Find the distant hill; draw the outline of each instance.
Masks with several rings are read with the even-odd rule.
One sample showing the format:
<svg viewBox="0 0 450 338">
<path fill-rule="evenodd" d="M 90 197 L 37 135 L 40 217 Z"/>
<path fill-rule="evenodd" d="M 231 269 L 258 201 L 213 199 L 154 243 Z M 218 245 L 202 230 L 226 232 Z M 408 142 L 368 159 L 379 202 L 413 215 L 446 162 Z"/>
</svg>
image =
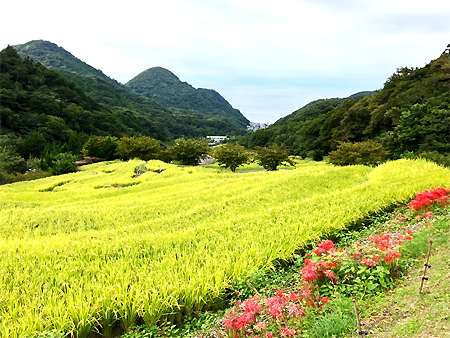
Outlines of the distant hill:
<svg viewBox="0 0 450 338">
<path fill-rule="evenodd" d="M 354 94 L 346 98 L 337 98 L 321 99 L 313 101 L 309 103 L 303 107 L 297 110 L 285 117 L 281 118 L 275 122 L 275 125 L 284 125 L 289 123 L 296 122 L 304 121 L 310 119 L 316 118 L 321 115 L 324 114 L 333 109 L 343 102 L 345 100 L 354 100 L 356 101 L 366 96 L 372 95 L 376 92 L 372 91 L 362 91 Z"/>
<path fill-rule="evenodd" d="M 379 142 L 389 152 L 392 159 L 417 155 L 433 159 L 450 156 L 450 98 L 449 94 L 450 78 L 450 58 L 449 51 L 447 48 L 439 57 L 421 68 L 400 68 L 391 76 L 387 80 L 382 88 L 374 92 L 359 92 L 345 99 L 330 99 L 318 100 L 310 103 L 266 128 L 246 135 L 239 142 L 248 147 L 264 146 L 285 143 L 293 154 L 320 160 L 331 151 L 336 150 L 340 142 L 351 142 L 372 141 Z"/>
<path fill-rule="evenodd" d="M 213 90 L 201 88 L 197 89 L 186 82 L 182 82 L 179 78 L 167 69 L 160 67 L 153 67 L 141 73 L 124 85 L 137 93 L 145 96 L 166 107 L 174 108 L 187 111 L 191 110 L 196 111 L 211 117 L 222 117 L 228 119 L 231 123 L 235 123 L 245 129 L 250 122 L 237 110 L 233 108 L 219 93 Z"/>
<path fill-rule="evenodd" d="M 210 134 L 245 134 L 245 126 L 241 126 L 241 114 L 229 115 L 232 117 L 223 118 L 197 111 L 176 111 L 166 108 L 147 97 L 131 90 L 125 86 L 107 76 L 101 71 L 80 60 L 64 49 L 49 41 L 35 40 L 22 45 L 13 46 L 22 57 L 29 57 L 45 66 L 56 70 L 67 79 L 78 85 L 83 91 L 102 103 L 114 110 L 138 115 L 149 119 L 154 126 L 149 131 L 153 137 L 165 141 L 179 137 L 201 137 Z M 235 122 L 236 118 L 240 122 Z"/>
</svg>

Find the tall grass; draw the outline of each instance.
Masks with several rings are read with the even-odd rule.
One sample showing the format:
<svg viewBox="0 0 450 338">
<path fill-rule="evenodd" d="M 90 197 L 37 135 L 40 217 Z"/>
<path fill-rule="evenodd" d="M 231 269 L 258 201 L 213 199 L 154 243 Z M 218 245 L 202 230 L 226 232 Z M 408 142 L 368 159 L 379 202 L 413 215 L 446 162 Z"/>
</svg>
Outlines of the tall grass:
<svg viewBox="0 0 450 338">
<path fill-rule="evenodd" d="M 433 186 L 450 185 L 450 171 L 423 160 L 412 161 L 403 160 L 385 164 L 374 169 L 361 166 L 341 167 L 312 163 L 287 171 L 250 173 L 238 175 L 206 168 L 183 168 L 155 161 L 149 162 L 146 166 L 166 168 L 161 174 L 149 172 L 136 178 L 131 177 L 139 161 L 101 163 L 84 167 L 81 172 L 0 187 L 0 334 L 4 337 L 36 336 L 41 331 L 60 330 L 69 335 L 82 337 L 95 330 L 108 334 L 119 327 L 125 330 L 140 321 L 150 326 L 166 320 L 175 321 L 215 306 L 224 290 L 254 269 L 267 269 L 274 260 L 289 257 L 297 249 L 328 234 L 344 229 L 351 223 L 400 201 L 406 201 L 415 193 Z"/>
</svg>

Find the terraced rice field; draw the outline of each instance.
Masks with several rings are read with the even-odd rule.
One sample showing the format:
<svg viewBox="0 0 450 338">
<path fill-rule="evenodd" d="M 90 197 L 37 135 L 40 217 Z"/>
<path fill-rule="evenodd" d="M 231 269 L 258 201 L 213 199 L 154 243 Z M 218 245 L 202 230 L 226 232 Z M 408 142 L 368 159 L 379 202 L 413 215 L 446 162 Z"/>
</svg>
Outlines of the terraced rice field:
<svg viewBox="0 0 450 338">
<path fill-rule="evenodd" d="M 162 320 L 175 320 L 216 306 L 226 288 L 256 269 L 268 269 L 274 260 L 289 258 L 295 250 L 330 234 L 343 230 L 354 222 L 401 201 L 406 201 L 416 193 L 434 186 L 450 186 L 450 171 L 429 162 L 401 160 L 384 164 L 374 169 L 362 166 L 336 167 L 322 163 L 299 164 L 295 170 L 236 174 L 198 167 L 180 167 L 152 160 L 145 165 L 150 169 L 166 168 L 162 173 L 149 172 L 133 179 L 134 170 L 142 161 L 100 163 L 84 167 L 77 173 L 18 183 L 0 187 L 0 337 L 27 337 L 55 329 L 68 335 L 83 337 L 97 331 L 107 336 L 116 330 L 125 330 L 139 322 L 152 326 Z"/>
</svg>

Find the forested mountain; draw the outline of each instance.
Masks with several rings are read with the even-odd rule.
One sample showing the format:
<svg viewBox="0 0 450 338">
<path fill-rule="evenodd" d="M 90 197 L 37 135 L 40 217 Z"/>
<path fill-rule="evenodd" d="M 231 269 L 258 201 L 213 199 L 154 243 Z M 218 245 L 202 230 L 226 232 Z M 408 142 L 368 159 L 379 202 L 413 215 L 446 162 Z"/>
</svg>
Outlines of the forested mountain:
<svg viewBox="0 0 450 338">
<path fill-rule="evenodd" d="M 368 96 L 357 94 L 344 100 L 334 99 L 315 101 L 277 122 L 268 128 L 248 134 L 242 138 L 241 143 L 247 147 L 264 146 L 283 143 L 295 154 L 319 159 L 336 149 L 340 142 L 376 141 L 382 144 L 385 149 L 389 151 L 391 158 L 398 158 L 422 153 L 437 152 L 448 156 L 450 151 L 450 62 L 449 51 L 447 48 L 440 57 L 421 68 L 399 68 L 385 83 L 383 88 Z"/>
<path fill-rule="evenodd" d="M 178 77 L 168 70 L 161 67 L 153 67 L 141 73 L 124 85 L 135 92 L 143 95 L 166 107 L 174 108 L 179 111 L 195 111 L 211 117 L 224 118 L 242 128 L 246 128 L 249 122 L 238 110 L 233 108 L 220 94 L 213 90 L 201 88 L 197 89 L 186 82 L 182 82 Z"/>
<path fill-rule="evenodd" d="M 358 100 L 366 96 L 374 94 L 374 92 L 370 91 L 366 91 L 362 92 L 359 92 L 350 96 L 346 98 L 342 98 L 320 99 L 309 103 L 303 107 L 295 111 L 289 115 L 285 117 L 281 118 L 274 123 L 274 125 L 285 125 L 294 122 L 304 121 L 309 119 L 313 119 L 318 117 L 321 115 L 326 113 L 336 107 L 340 104 L 345 100 Z"/>
<path fill-rule="evenodd" d="M 0 183 L 8 183 L 19 180 L 36 178 L 54 174 L 66 173 L 75 170 L 75 160 L 82 154 L 82 149 L 91 136 L 118 137 L 146 135 L 151 136 L 156 124 L 141 116 L 136 116 L 133 112 L 112 110 L 86 94 L 76 85 L 66 79 L 56 71 L 48 68 L 28 58 L 22 59 L 13 47 L 9 46 L 0 52 Z"/>
<path fill-rule="evenodd" d="M 107 76 L 102 72 L 88 65 L 57 45 L 47 41 L 35 40 L 22 45 L 14 46 L 22 57 L 28 57 L 56 70 L 67 79 L 75 83 L 86 93 L 107 106 L 112 110 L 128 114 L 135 114 L 146 118 L 152 122 L 153 126 L 149 132 L 155 138 L 166 141 L 182 136 L 189 137 L 201 137 L 210 134 L 245 134 L 245 127 L 241 126 L 242 115 L 231 115 L 227 118 L 214 117 L 199 111 L 178 111 L 170 110 L 143 95 L 137 94 L 125 86 Z"/>
<path fill-rule="evenodd" d="M 1 97 L 1 135 L 10 134 L 20 138 L 35 137 L 39 146 L 40 152 L 44 151 L 45 145 L 55 143 L 61 144 L 73 142 L 88 135 L 110 135 L 115 136 L 138 135 L 150 135 L 155 124 L 145 118 L 139 117 L 130 112 L 123 112 L 113 111 L 86 94 L 77 86 L 53 70 L 47 68 L 29 58 L 22 59 L 13 47 L 10 46 L 0 52 L 1 65 L 0 69 Z M 25 152 L 24 156 L 32 155 L 36 156 L 41 154 L 29 154 Z"/>
</svg>

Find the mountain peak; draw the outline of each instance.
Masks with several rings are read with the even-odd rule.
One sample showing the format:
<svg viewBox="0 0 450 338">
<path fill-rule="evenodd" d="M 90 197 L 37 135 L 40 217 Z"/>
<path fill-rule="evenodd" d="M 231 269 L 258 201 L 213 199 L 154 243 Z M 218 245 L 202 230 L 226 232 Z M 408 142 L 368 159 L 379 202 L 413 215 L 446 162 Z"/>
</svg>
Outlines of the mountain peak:
<svg viewBox="0 0 450 338">
<path fill-rule="evenodd" d="M 13 46 L 17 51 L 21 57 L 31 57 L 34 61 L 39 62 L 45 66 L 53 69 L 77 73 L 83 75 L 89 75 L 97 77 L 106 77 L 106 75 L 101 71 L 93 67 L 82 61 L 63 48 L 52 42 L 44 40 L 33 40 L 23 44 Z"/>
<path fill-rule="evenodd" d="M 154 67 L 152 67 L 148 69 L 141 73 L 141 74 L 145 74 L 144 73 L 148 75 L 155 76 L 165 77 L 179 81 L 180 81 L 178 77 L 173 73 L 169 70 L 165 68 L 158 66 Z"/>
<path fill-rule="evenodd" d="M 244 128 L 249 122 L 238 110 L 233 108 L 216 90 L 201 88 L 197 89 L 186 82 L 182 82 L 177 76 L 167 69 L 160 67 L 154 67 L 146 70 L 135 77 L 125 84 L 130 89 L 151 99 L 164 106 L 174 108 L 185 110 L 194 110 L 211 116 L 213 115 L 234 116 L 239 122 Z"/>
</svg>

